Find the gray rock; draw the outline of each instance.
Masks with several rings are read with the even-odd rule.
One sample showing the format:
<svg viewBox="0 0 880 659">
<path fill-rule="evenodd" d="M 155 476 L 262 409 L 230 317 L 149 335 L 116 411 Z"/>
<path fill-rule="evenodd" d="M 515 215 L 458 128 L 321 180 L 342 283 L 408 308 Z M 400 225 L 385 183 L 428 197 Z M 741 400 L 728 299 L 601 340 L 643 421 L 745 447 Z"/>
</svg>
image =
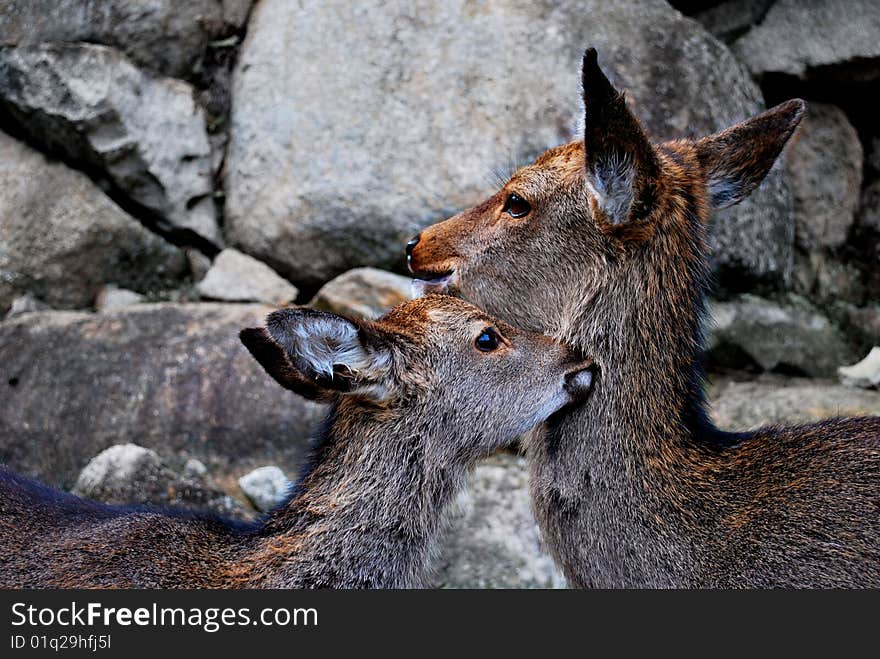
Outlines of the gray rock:
<svg viewBox="0 0 880 659">
<path fill-rule="evenodd" d="M 14 298 L 4 319 L 10 319 L 16 316 L 37 311 L 49 310 L 49 306 L 44 303 L 29 293 Z"/>
<path fill-rule="evenodd" d="M 265 264 L 232 248 L 227 248 L 218 254 L 204 278 L 197 286 L 198 292 L 205 298 L 229 301 L 261 302 L 274 305 L 284 305 L 296 299 L 299 291 Z"/>
<path fill-rule="evenodd" d="M 723 382 L 716 385 L 712 400 L 712 416 L 715 422 L 724 429 L 741 431 L 754 429 L 769 424 L 779 424 L 783 425 L 812 422 L 831 417 L 846 416 L 880 415 L 880 392 L 854 389 L 826 380 L 814 380 L 802 378 L 786 378 L 762 376 L 759 380 L 750 382 Z"/>
<path fill-rule="evenodd" d="M 789 183 L 793 199 L 793 208 L 796 224 L 796 243 L 803 249 L 809 251 L 840 246 L 845 242 L 859 205 L 859 196 L 862 179 L 862 163 L 864 156 L 858 135 L 842 110 L 833 105 L 810 103 L 796 140 L 786 152 L 786 162 L 789 172 Z"/>
<path fill-rule="evenodd" d="M 729 51 L 698 25 L 659 0 L 643 0 L 485 3 L 475 6 L 465 1 L 400 3 L 331 1 L 304 6 L 279 0 L 264 0 L 255 6 L 235 73 L 230 145 L 226 163 L 226 225 L 229 241 L 264 261 L 302 288 L 315 288 L 341 272 L 362 264 L 389 269 L 402 264 L 402 243 L 418 229 L 481 200 L 495 189 L 489 171 L 528 162 L 543 149 L 580 136 L 582 113 L 579 76 L 583 48 L 596 45 L 601 60 L 657 138 L 702 135 L 744 119 L 762 108 L 761 92 Z M 774 170 L 765 185 L 745 204 L 721 214 L 715 224 L 719 267 L 746 271 L 753 278 L 785 279 L 790 269 L 793 224 L 782 172 Z M 496 44 L 541 43 L 529 57 L 508 57 Z"/>
<path fill-rule="evenodd" d="M 146 229 L 117 206 L 85 176 L 45 157 L 24 144 L 0 132 L 0 241 L 0 311 L 6 311 L 16 296 L 30 293 L 56 308 L 90 307 L 102 284 L 113 282 L 140 292 L 172 286 L 186 273 L 186 263 L 181 251 Z"/>
<path fill-rule="evenodd" d="M 839 367 L 838 372 L 842 384 L 852 387 L 871 388 L 876 388 L 880 383 L 880 347 L 875 346 L 867 356 L 855 365 Z"/>
<path fill-rule="evenodd" d="M 189 266 L 190 273 L 194 281 L 201 281 L 207 274 L 211 267 L 212 263 L 211 259 L 203 253 L 196 249 L 192 248 L 185 248 L 184 250 Z"/>
<path fill-rule="evenodd" d="M 223 19 L 225 24 L 235 30 L 240 30 L 246 25 L 254 0 L 222 0 Z"/>
<path fill-rule="evenodd" d="M 858 221 L 860 226 L 880 234 L 880 177 L 865 187 L 862 193 L 861 202 Z"/>
<path fill-rule="evenodd" d="M 136 0 L 5 0 L 0 5 L 0 45 L 31 45 L 43 42 L 55 41 L 99 43 L 113 46 L 123 51 L 140 66 L 170 76 L 186 78 L 191 76 L 208 43 L 222 23 L 240 20 L 241 10 L 231 6 L 245 3 L 238 0 L 185 0 Z"/>
<path fill-rule="evenodd" d="M 130 443 L 109 447 L 89 461 L 78 477 L 72 491 L 76 495 L 114 505 L 141 504 L 201 509 L 244 517 L 247 513 L 243 507 L 234 503 L 230 496 L 205 484 L 203 479 L 192 479 L 173 470 L 155 451 Z"/>
<path fill-rule="evenodd" d="M 240 328 L 262 324 L 271 308 L 260 305 L 204 304 L 141 304 L 102 314 L 67 312 L 36 312 L 0 324 L 0 462 L 56 485 L 70 486 L 89 457 L 116 443 L 135 442 L 181 463 L 190 458 L 200 459 L 214 474 L 231 474 L 272 462 L 294 473 L 324 409 L 283 389 L 269 377 L 237 340 Z"/>
<path fill-rule="evenodd" d="M 880 57 L 880 5 L 874 0 L 849 0 L 843 5 L 836 0 L 811 0 L 806 4 L 801 0 L 777 0 L 760 23 L 734 45 L 735 52 L 754 74 L 781 73 L 804 77 L 814 69 L 838 66 L 844 70 L 850 65 L 864 73 L 864 62 Z"/>
<path fill-rule="evenodd" d="M 528 472 L 524 458 L 506 454 L 499 454 L 479 465 L 469 478 L 468 490 L 459 497 L 458 507 L 437 563 L 436 586 L 450 588 L 565 588 L 565 579 L 542 548 L 538 528 L 532 514 L 528 489 Z"/>
<path fill-rule="evenodd" d="M 218 246 L 222 241 L 215 217 L 211 156 L 203 112 L 194 101 L 192 88 L 182 81 L 149 77 L 116 50 L 91 44 L 41 44 L 36 46 L 0 49 L 0 102 L 34 141 L 74 161 L 85 163 L 107 176 L 113 186 L 150 213 L 164 230 L 189 231 Z"/>
<path fill-rule="evenodd" d="M 693 18 L 699 22 L 712 34 L 725 42 L 730 43 L 743 34 L 751 27 L 762 19 L 774 0 L 726 0 L 710 8 L 694 14 Z"/>
<path fill-rule="evenodd" d="M 208 470 L 204 463 L 194 458 L 189 458 L 184 464 L 182 474 L 186 477 L 196 480 L 204 479 L 207 476 Z"/>
<path fill-rule="evenodd" d="M 809 252 L 797 250 L 795 254 L 792 282 L 792 291 L 818 302 L 827 303 L 842 301 L 858 304 L 863 301 L 866 291 L 863 275 L 855 264 L 846 258 L 842 259 L 825 250 Z"/>
<path fill-rule="evenodd" d="M 709 344 L 709 357 L 716 364 L 740 369 L 754 364 L 766 371 L 776 370 L 791 371 L 814 376 L 833 376 L 839 364 L 852 362 L 853 352 L 837 328 L 822 314 L 805 300 L 791 294 L 783 304 L 750 295 L 744 295 L 732 301 L 712 304 L 714 325 L 711 329 Z"/>
<path fill-rule="evenodd" d="M 118 288 L 113 285 L 105 285 L 95 298 L 95 309 L 98 311 L 106 311 L 141 303 L 146 300 L 145 296 L 126 289 Z"/>
<path fill-rule="evenodd" d="M 267 512 L 284 501 L 291 487 L 291 483 L 279 467 L 271 465 L 255 469 L 238 479 L 241 490 L 258 511 Z"/>
<path fill-rule="evenodd" d="M 346 272 L 324 285 L 310 302 L 310 306 L 348 316 L 357 316 L 372 319 L 376 319 L 393 307 L 411 298 L 411 279 L 395 274 L 373 268 L 358 268 Z"/>
</svg>

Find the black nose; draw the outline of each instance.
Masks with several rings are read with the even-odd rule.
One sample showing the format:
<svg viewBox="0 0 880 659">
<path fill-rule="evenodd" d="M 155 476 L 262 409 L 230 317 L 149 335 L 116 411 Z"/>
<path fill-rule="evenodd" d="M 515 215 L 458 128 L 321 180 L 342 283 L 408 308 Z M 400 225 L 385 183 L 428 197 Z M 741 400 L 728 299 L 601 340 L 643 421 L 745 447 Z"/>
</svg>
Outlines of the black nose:
<svg viewBox="0 0 880 659">
<path fill-rule="evenodd" d="M 415 247 L 420 241 L 420 233 L 412 238 L 407 242 L 405 250 L 406 254 L 407 267 L 412 271 L 411 264 L 412 253 Z"/>
</svg>

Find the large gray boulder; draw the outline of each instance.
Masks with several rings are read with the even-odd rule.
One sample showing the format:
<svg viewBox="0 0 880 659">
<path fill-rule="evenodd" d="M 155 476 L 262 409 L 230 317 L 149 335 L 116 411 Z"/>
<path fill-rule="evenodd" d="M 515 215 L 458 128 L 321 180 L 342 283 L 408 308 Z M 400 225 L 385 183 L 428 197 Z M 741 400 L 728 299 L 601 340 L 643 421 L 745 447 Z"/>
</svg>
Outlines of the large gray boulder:
<svg viewBox="0 0 880 659">
<path fill-rule="evenodd" d="M 35 142 L 78 163 L 84 163 L 105 175 L 116 189 L 143 208 L 164 230 L 192 232 L 216 246 L 222 242 L 215 215 L 210 149 L 203 110 L 195 103 L 193 87 L 178 80 L 147 76 L 116 49 L 89 44 L 41 44 L 36 46 L 0 49 L 0 103 Z"/>
<path fill-rule="evenodd" d="M 545 148 L 581 136 L 580 63 L 585 46 L 597 46 L 602 63 L 627 94 L 653 134 L 661 138 L 709 134 L 761 110 L 762 94 L 730 52 L 701 27 L 660 0 L 570 1 L 549 4 L 521 1 L 472 5 L 466 1 L 401 3 L 330 1 L 303 6 L 283 0 L 264 0 L 255 6 L 235 74 L 230 147 L 226 163 L 226 228 L 230 241 L 269 264 L 300 287 L 312 288 L 359 264 L 387 268 L 400 265 L 404 240 L 420 228 L 479 201 L 496 189 L 490 171 L 526 163 Z M 744 272 L 753 279 L 788 277 L 793 231 L 788 192 L 780 172 L 775 171 L 746 204 L 721 213 L 714 224 L 719 268 Z M 541 43 L 527 58 L 497 45 Z"/>
<path fill-rule="evenodd" d="M 0 5 L 0 45 L 30 45 L 51 41 L 86 42 L 110 45 L 123 51 L 140 66 L 166 75 L 183 78 L 191 77 L 211 37 L 226 24 L 244 23 L 249 3 L 236 0 L 4 0 Z"/>
<path fill-rule="evenodd" d="M 436 564 L 438 570 L 434 583 L 437 587 L 454 588 L 565 588 L 565 579 L 541 545 L 539 530 L 532 514 L 528 489 L 528 471 L 524 457 L 501 453 L 478 465 L 468 480 L 468 489 L 460 495 L 450 528 Z"/>
<path fill-rule="evenodd" d="M 270 461 L 295 474 L 308 438 L 323 409 L 283 389 L 266 374 L 237 339 L 240 328 L 262 324 L 270 308 L 259 305 L 203 304 L 142 304 L 100 314 L 69 312 L 34 312 L 0 323 L 0 461 L 56 485 L 71 486 L 89 457 L 114 444 L 133 442 L 171 458 L 198 458 L 215 474 L 240 474 Z"/>
<path fill-rule="evenodd" d="M 813 73 L 834 71 L 838 77 L 850 70 L 861 77 L 867 74 L 875 75 L 880 72 L 877 60 L 880 56 L 880 5 L 874 0 L 848 0 L 844 3 L 834 0 L 777 0 L 760 23 L 734 44 L 734 51 L 755 75 L 779 73 L 808 78 Z M 873 74 L 866 66 L 874 59 Z"/>
<path fill-rule="evenodd" d="M 183 252 L 151 232 L 125 213 L 84 175 L 46 157 L 0 131 L 0 298 L 0 313 L 9 308 L 16 296 L 29 293 L 56 308 L 89 307 L 102 285 L 111 282 L 142 292 L 174 285 L 188 270 Z"/>
<path fill-rule="evenodd" d="M 880 415 L 880 392 L 854 389 L 833 381 L 801 378 L 786 378 L 775 376 L 762 376 L 759 380 L 746 382 L 726 381 L 717 383 L 712 396 L 712 418 L 719 426 L 727 430 L 744 431 L 771 424 L 784 425 L 813 422 L 828 418 L 873 415 Z"/>
<path fill-rule="evenodd" d="M 825 316 L 805 300 L 791 294 L 785 302 L 780 303 L 750 295 L 743 295 L 733 300 L 712 305 L 713 322 L 710 328 L 709 355 L 715 364 L 733 368 L 746 368 L 756 365 L 764 371 L 778 370 L 814 376 L 834 376 L 839 365 L 852 362 L 855 354 L 837 327 Z"/>
<path fill-rule="evenodd" d="M 838 247 L 846 241 L 858 208 L 862 174 L 863 150 L 857 133 L 842 110 L 832 104 L 810 103 L 796 141 L 786 152 L 786 164 L 789 170 L 789 183 L 793 198 L 793 207 L 796 225 L 796 244 L 806 251 Z"/>
</svg>

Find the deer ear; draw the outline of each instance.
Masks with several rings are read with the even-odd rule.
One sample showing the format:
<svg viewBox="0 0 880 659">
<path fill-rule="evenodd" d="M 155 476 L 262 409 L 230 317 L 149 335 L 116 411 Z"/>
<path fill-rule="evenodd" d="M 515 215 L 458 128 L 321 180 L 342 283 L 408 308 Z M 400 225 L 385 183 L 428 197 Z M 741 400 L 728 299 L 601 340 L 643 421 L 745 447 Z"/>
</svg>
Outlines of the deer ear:
<svg viewBox="0 0 880 659">
<path fill-rule="evenodd" d="M 660 170 L 659 162 L 652 146 L 640 123 L 627 107 L 624 96 L 614 88 L 599 66 L 596 49 L 590 48 L 584 54 L 582 72 L 583 94 L 585 109 L 585 123 L 584 142 L 587 185 L 591 194 L 594 217 L 615 226 L 643 219 L 651 212 L 657 198 Z"/>
<path fill-rule="evenodd" d="M 806 105 L 801 99 L 793 99 L 776 106 L 761 114 L 695 142 L 697 156 L 707 180 L 711 208 L 721 209 L 742 201 L 760 184 L 804 116 Z"/>
<path fill-rule="evenodd" d="M 358 393 L 381 398 L 387 393 L 387 381 L 390 376 L 391 355 L 386 341 L 368 325 L 361 325 L 335 314 L 306 308 L 290 308 L 272 312 L 267 319 L 267 332 L 272 341 L 280 347 L 296 375 L 292 376 L 285 370 L 280 373 L 267 370 L 278 381 L 277 373 L 287 382 L 295 381 L 295 390 L 305 395 L 297 380 L 308 382 L 317 392 L 316 398 L 331 398 L 335 394 Z"/>
<path fill-rule="evenodd" d="M 264 328 L 245 328 L 239 334 L 240 340 L 266 372 L 282 386 L 310 400 L 319 400 L 323 398 L 323 390 L 312 380 L 296 369 L 283 349 L 271 337 L 268 331 Z"/>
</svg>

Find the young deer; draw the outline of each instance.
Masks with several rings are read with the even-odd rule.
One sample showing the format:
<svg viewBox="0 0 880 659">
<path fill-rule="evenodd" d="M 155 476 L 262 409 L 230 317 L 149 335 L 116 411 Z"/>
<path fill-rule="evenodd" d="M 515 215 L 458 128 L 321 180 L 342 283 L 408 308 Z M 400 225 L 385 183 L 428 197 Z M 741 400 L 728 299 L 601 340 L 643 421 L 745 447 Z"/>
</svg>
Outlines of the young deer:
<svg viewBox="0 0 880 659">
<path fill-rule="evenodd" d="M 0 471 L 0 587 L 202 587 L 219 588 L 294 587 L 372 588 L 421 586 L 443 523 L 442 513 L 463 486 L 468 467 L 589 392 L 592 378 L 591 365 L 551 339 L 518 330 L 493 320 L 468 303 L 450 297 L 433 296 L 402 304 L 377 322 L 359 322 L 309 309 L 286 309 L 270 314 L 267 329 L 243 329 L 241 340 L 270 375 L 289 390 L 333 404 L 309 466 L 287 500 L 257 525 L 247 526 L 200 515 L 109 507 L 54 491 L 5 471 Z"/>
<path fill-rule="evenodd" d="M 592 48 L 583 57 L 583 88 L 587 119 L 584 140 L 550 149 L 482 204 L 427 229 L 407 245 L 410 268 L 428 290 L 449 289 L 519 326 L 552 334 L 595 358 L 600 374 L 594 393 L 584 405 L 556 419 L 530 439 L 531 488 L 536 516 L 552 552 L 572 585 L 582 587 L 789 587 L 880 586 L 880 418 L 839 419 L 808 425 L 735 434 L 719 431 L 708 419 L 701 366 L 708 261 L 706 227 L 711 210 L 738 203 L 760 183 L 802 118 L 805 103 L 794 99 L 717 134 L 700 139 L 652 144 L 622 98 L 602 73 Z"/>
</svg>

